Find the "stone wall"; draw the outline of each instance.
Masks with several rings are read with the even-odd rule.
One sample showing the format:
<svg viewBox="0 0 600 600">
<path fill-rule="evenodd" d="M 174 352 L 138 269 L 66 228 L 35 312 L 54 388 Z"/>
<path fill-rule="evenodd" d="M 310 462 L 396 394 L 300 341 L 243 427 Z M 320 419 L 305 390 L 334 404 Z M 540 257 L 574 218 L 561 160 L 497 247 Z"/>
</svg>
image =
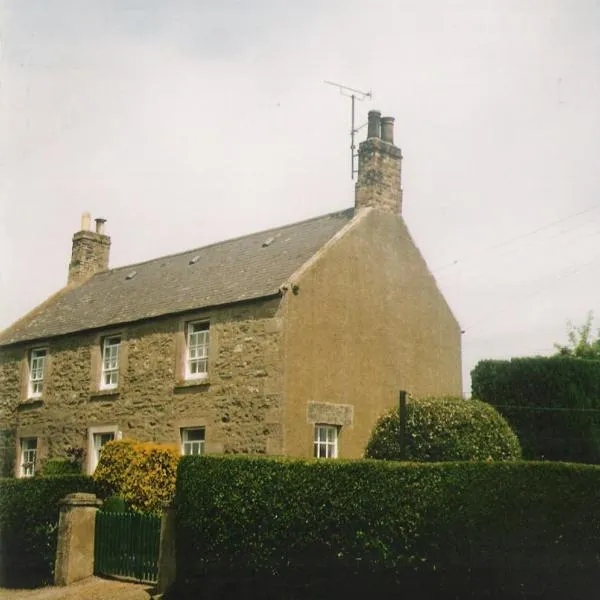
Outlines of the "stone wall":
<svg viewBox="0 0 600 600">
<path fill-rule="evenodd" d="M 282 379 L 280 324 L 275 315 L 280 299 L 274 299 L 159 319 L 109 330 L 65 336 L 32 345 L 0 349 L 0 416 L 17 431 L 13 454 L 19 437 L 38 437 L 38 468 L 44 456 L 63 456 L 67 446 L 88 448 L 88 427 L 116 426 L 123 436 L 141 440 L 179 443 L 181 426 L 205 426 L 206 452 L 237 452 L 280 453 L 282 449 L 281 403 Z M 193 382 L 181 380 L 185 323 L 198 319 L 208 319 L 210 324 L 208 379 Z M 101 345 L 104 335 L 121 334 L 118 390 L 99 390 Z M 26 400 L 27 356 L 31 347 L 47 346 L 49 353 L 42 398 L 35 401 Z"/>
</svg>

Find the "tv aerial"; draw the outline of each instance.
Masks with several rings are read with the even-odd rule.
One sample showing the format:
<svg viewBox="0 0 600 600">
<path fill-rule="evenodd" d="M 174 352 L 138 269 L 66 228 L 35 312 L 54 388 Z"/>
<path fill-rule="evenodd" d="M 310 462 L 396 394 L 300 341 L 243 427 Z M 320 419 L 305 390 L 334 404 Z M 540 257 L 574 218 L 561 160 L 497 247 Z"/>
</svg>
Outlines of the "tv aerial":
<svg viewBox="0 0 600 600">
<path fill-rule="evenodd" d="M 355 158 L 357 157 L 355 141 L 355 135 L 366 123 L 358 127 L 355 126 L 355 104 L 357 100 L 362 101 L 366 99 L 372 99 L 372 92 L 370 91 L 366 92 L 330 81 L 326 80 L 324 82 L 339 89 L 340 94 L 351 98 L 351 128 L 350 132 L 351 140 L 351 179 L 354 179 L 354 174 L 358 171 L 355 167 Z"/>
</svg>

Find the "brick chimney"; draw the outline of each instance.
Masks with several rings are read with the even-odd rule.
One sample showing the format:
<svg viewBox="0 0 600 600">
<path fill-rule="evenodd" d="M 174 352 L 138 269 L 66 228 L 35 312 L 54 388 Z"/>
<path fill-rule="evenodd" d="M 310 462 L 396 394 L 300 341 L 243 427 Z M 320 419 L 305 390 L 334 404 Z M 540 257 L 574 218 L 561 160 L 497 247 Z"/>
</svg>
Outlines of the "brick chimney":
<svg viewBox="0 0 600 600">
<path fill-rule="evenodd" d="M 372 207 L 393 214 L 401 214 L 402 202 L 401 175 L 401 163 L 402 157 L 401 150 L 393 144 L 393 133 L 394 117 L 382 117 L 379 111 L 372 110 L 368 114 L 368 128 L 367 139 L 359 145 L 358 158 L 358 176 L 355 188 L 355 208 Z"/>
<path fill-rule="evenodd" d="M 90 214 L 86 212 L 81 216 L 81 230 L 73 235 L 72 252 L 68 275 L 68 285 L 76 285 L 82 283 L 98 272 L 108 269 L 111 239 L 104 232 L 105 219 L 99 218 L 95 219 L 96 226 L 94 231 L 90 231 Z"/>
</svg>

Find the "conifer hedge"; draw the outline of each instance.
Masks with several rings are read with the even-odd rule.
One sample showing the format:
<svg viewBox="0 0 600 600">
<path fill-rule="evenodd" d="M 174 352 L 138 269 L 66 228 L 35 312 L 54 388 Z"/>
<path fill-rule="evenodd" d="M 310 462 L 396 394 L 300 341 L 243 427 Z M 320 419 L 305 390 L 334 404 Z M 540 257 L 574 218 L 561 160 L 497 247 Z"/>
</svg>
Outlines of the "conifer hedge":
<svg viewBox="0 0 600 600">
<path fill-rule="evenodd" d="M 579 598 L 600 577 L 599 544 L 600 467 L 560 463 L 492 462 L 398 463 L 386 461 L 298 460 L 249 457 L 184 457 L 179 464 L 175 503 L 177 511 L 177 598 L 212 597 L 269 598 L 378 597 L 521 598 Z"/>
<path fill-rule="evenodd" d="M 0 479 L 0 587 L 34 587 L 52 583 L 57 540 L 59 513 L 59 501 L 68 494 L 76 492 L 96 493 L 94 481 L 89 477 L 72 475 L 24 479 Z"/>
<path fill-rule="evenodd" d="M 521 443 L 524 457 L 530 459 L 558 460 L 595 463 L 600 463 L 600 361 L 557 356 L 545 357 L 514 358 L 510 360 L 481 360 L 472 371 L 472 395 L 491 404 L 505 417 L 518 436 Z"/>
</svg>

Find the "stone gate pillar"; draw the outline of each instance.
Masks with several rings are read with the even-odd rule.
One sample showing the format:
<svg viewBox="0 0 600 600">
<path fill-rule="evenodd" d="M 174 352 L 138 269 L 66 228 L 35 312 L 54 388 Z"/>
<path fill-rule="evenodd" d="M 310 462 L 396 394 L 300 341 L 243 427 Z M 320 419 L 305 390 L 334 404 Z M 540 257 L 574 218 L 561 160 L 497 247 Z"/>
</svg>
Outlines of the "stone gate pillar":
<svg viewBox="0 0 600 600">
<path fill-rule="evenodd" d="M 161 521 L 160 542 L 158 569 L 158 580 L 156 590 L 158 594 L 165 594 L 175 582 L 176 576 L 176 513 L 173 506 L 169 504 L 164 510 Z"/>
<path fill-rule="evenodd" d="M 60 508 L 54 582 L 59 586 L 64 586 L 93 575 L 94 567 L 94 545 L 96 512 L 101 503 L 93 493 L 70 493 L 60 501 Z"/>
</svg>

